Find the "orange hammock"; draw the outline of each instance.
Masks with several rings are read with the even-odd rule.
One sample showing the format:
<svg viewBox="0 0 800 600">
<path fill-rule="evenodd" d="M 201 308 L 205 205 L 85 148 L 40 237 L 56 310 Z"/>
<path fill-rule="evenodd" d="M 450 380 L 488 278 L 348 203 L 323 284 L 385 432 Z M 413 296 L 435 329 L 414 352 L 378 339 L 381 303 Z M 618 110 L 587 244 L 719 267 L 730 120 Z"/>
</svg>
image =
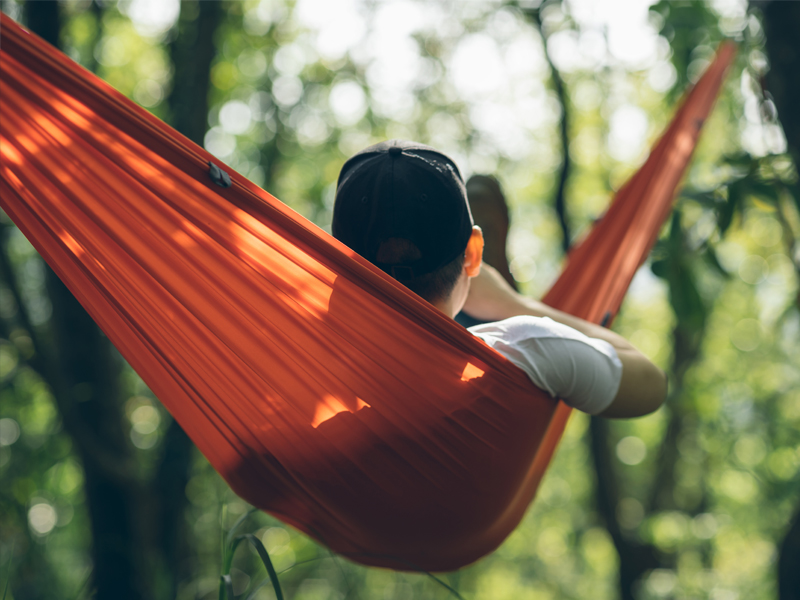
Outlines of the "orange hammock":
<svg viewBox="0 0 800 600">
<path fill-rule="evenodd" d="M 535 389 L 521 370 L 311 223 L 236 173 L 230 173 L 232 186 L 224 188 L 211 182 L 208 163 L 216 159 L 5 16 L 1 17 L 0 190 L 1 205 L 238 495 L 357 562 L 403 569 L 453 570 L 494 550 L 517 525 L 531 501 L 565 425 L 570 409 Z M 544 301 L 595 323 L 618 310 L 628 284 L 654 242 L 735 49 L 725 44 L 641 169 L 617 195 L 614 204 L 582 245 L 574 250 L 563 274 Z"/>
</svg>

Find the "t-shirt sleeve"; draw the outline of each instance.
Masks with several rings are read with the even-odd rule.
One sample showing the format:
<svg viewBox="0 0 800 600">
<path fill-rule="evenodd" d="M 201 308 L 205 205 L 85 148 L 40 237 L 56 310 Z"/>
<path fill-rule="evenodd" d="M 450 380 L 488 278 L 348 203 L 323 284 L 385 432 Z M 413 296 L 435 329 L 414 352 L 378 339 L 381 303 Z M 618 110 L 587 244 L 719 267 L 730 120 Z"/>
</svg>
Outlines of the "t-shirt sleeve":
<svg viewBox="0 0 800 600">
<path fill-rule="evenodd" d="M 526 316 L 520 316 L 472 327 L 468 330 L 506 357 L 525 372 L 536 386 L 559 398 L 572 407 L 590 414 L 598 414 L 604 411 L 615 398 L 619 388 L 622 372 L 622 364 L 614 348 L 606 341 L 588 337 L 579 331 L 550 319 Z"/>
</svg>

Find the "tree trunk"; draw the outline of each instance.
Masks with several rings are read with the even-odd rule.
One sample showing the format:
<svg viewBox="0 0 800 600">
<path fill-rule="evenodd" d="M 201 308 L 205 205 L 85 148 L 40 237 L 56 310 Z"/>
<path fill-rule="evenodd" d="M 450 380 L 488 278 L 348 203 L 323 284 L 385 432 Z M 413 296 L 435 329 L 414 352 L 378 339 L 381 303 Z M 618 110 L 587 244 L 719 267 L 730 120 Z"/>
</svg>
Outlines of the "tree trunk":
<svg viewBox="0 0 800 600">
<path fill-rule="evenodd" d="M 763 12 L 763 21 L 766 37 L 766 48 L 769 59 L 770 69 L 766 76 L 766 85 L 776 106 L 778 115 L 786 137 L 789 154 L 793 157 L 796 169 L 800 164 L 800 112 L 797 108 L 800 101 L 800 38 L 800 2 L 773 2 L 761 3 Z M 798 506 L 793 521 L 780 546 L 778 565 L 778 587 L 780 600 L 800 600 L 800 506 Z"/>
<path fill-rule="evenodd" d="M 177 25 L 177 34 L 170 46 L 170 53 L 174 69 L 172 88 L 168 101 L 171 115 L 170 124 L 181 133 L 199 145 L 203 145 L 203 140 L 208 127 L 208 99 L 210 80 L 210 67 L 216 52 L 213 40 L 216 28 L 224 16 L 220 0 L 182 3 L 180 16 Z"/>
<path fill-rule="evenodd" d="M 661 566 L 654 547 L 648 544 L 641 544 L 623 533 L 616 512 L 617 506 L 622 496 L 613 466 L 613 453 L 609 445 L 609 420 L 598 417 L 592 417 L 590 423 L 590 446 L 592 459 L 596 475 L 596 506 L 618 552 L 620 565 L 618 577 L 620 596 L 622 600 L 635 600 L 635 590 L 642 576 L 648 571 Z"/>
<path fill-rule="evenodd" d="M 770 1 L 763 6 L 763 22 L 766 35 L 766 49 L 769 57 L 770 69 L 766 76 L 766 85 L 775 103 L 780 121 L 787 139 L 790 154 L 792 155 L 796 165 L 800 164 L 800 113 L 797 109 L 797 103 L 800 99 L 800 78 L 798 74 L 800 67 L 800 38 L 797 34 L 800 29 L 800 2 Z"/>
<path fill-rule="evenodd" d="M 84 468 L 86 497 L 93 534 L 93 575 L 97 598 L 133 599 L 144 597 L 137 571 L 140 543 L 132 523 L 138 486 L 131 469 L 121 466 L 133 463 L 132 450 L 128 444 L 118 383 L 122 365 L 109 342 L 80 304 L 52 271 L 47 269 L 47 287 L 53 308 L 51 322 L 60 378 L 66 389 L 56 396 L 61 414 L 70 413 L 64 420 L 65 427 L 75 441 Z M 87 435 L 94 443 L 86 444 Z M 119 473 L 109 472 L 119 466 Z"/>
<path fill-rule="evenodd" d="M 130 518 L 131 482 L 123 477 L 110 477 L 105 466 L 110 460 L 119 459 L 124 463 L 130 461 L 130 449 L 126 442 L 118 385 L 121 363 L 113 358 L 111 345 L 83 308 L 50 268 L 47 268 L 46 283 L 53 309 L 51 319 L 56 365 L 50 365 L 49 370 L 56 373 L 61 389 L 53 391 L 62 416 L 65 428 L 74 440 L 83 465 L 88 510 L 93 533 L 93 580 L 97 599 L 135 600 L 142 597 L 136 570 L 135 550 L 137 546 Z M 24 5 L 28 27 L 56 47 L 60 47 L 60 4 L 56 2 L 29 2 Z"/>
<path fill-rule="evenodd" d="M 536 27 L 541 37 L 543 46 L 543 53 L 549 67 L 553 89 L 559 101 L 562 111 L 559 121 L 559 138 L 561 143 L 562 159 L 556 184 L 556 190 L 553 197 L 553 207 L 556 213 L 562 235 L 562 250 L 566 255 L 571 248 L 572 238 L 566 202 L 566 187 L 572 167 L 571 158 L 569 152 L 569 110 L 565 85 L 560 73 L 553 62 L 547 47 L 547 39 L 542 22 L 539 8 L 523 10 Z"/>
<path fill-rule="evenodd" d="M 800 600 L 800 509 L 795 513 L 792 523 L 779 548 L 778 571 L 778 587 L 780 600 Z"/>
<path fill-rule="evenodd" d="M 185 488 L 192 457 L 192 442 L 175 422 L 170 425 L 163 441 L 161 458 L 152 482 L 138 481 L 134 453 L 128 441 L 121 391 L 118 386 L 122 363 L 111 344 L 58 277 L 48 268 L 46 282 L 53 310 L 51 318 L 52 347 L 44 349 L 47 342 L 39 343 L 40 356 L 34 366 L 50 384 L 66 430 L 74 441 L 85 472 L 85 490 L 92 531 L 93 585 L 97 599 L 132 600 L 147 597 L 174 598 L 183 575 L 187 551 L 184 513 L 186 506 Z M 209 69 L 215 53 L 213 35 L 222 16 L 221 2 L 184 3 L 176 38 L 171 47 L 176 77 L 169 101 L 176 128 L 201 145 L 207 128 Z M 58 48 L 61 26 L 59 2 L 27 2 L 24 6 L 27 27 Z M 155 553 L 161 560 L 148 560 Z"/>
<path fill-rule="evenodd" d="M 215 0 L 195 3 L 182 3 L 176 36 L 169 47 L 175 75 L 168 101 L 172 126 L 197 144 L 202 145 L 208 126 L 209 105 L 208 100 L 211 65 L 215 55 L 214 35 L 224 15 L 221 1 Z M 159 490 L 161 501 L 158 510 L 159 536 L 157 542 L 163 554 L 163 569 L 165 584 L 163 599 L 174 598 L 181 580 L 190 575 L 185 558 L 189 552 L 184 514 L 187 504 L 185 489 L 189 479 L 189 471 L 194 452 L 194 445 L 176 421 L 172 421 L 164 437 L 162 458 L 155 477 L 154 490 Z"/>
</svg>

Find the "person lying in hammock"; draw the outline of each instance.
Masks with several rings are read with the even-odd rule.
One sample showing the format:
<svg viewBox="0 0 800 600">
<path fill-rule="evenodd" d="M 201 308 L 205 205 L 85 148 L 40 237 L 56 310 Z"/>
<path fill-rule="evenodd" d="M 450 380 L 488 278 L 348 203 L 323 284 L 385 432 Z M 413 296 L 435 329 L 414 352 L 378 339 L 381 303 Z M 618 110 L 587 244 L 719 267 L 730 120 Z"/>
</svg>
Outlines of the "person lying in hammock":
<svg viewBox="0 0 800 600">
<path fill-rule="evenodd" d="M 526 372 L 535 385 L 583 412 L 608 417 L 636 417 L 656 410 L 666 398 L 666 375 L 626 340 L 612 331 L 562 312 L 516 292 L 497 270 L 482 262 L 484 239 L 480 228 L 473 225 L 463 178 L 453 160 L 431 147 L 409 141 L 391 140 L 366 148 L 346 161 L 340 173 L 333 213 L 332 232 L 335 237 L 452 318 L 462 310 L 486 323 L 468 330 Z"/>
</svg>

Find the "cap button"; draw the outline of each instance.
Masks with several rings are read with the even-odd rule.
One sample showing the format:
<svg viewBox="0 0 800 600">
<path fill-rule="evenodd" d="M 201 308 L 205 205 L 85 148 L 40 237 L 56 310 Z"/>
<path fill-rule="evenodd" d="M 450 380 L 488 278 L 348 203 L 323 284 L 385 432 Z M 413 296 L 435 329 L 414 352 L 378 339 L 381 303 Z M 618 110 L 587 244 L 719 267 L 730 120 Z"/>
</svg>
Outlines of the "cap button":
<svg viewBox="0 0 800 600">
<path fill-rule="evenodd" d="M 388 148 L 388 153 L 392 156 L 394 157 L 400 155 L 402 152 L 402 148 L 395 146 Z"/>
</svg>

